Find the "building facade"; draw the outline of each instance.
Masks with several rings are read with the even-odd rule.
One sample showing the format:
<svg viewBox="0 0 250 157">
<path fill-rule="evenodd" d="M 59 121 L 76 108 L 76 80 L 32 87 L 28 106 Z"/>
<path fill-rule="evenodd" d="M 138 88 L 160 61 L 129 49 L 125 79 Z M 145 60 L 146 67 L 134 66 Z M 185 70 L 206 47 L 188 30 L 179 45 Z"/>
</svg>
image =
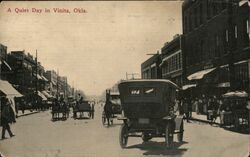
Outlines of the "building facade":
<svg viewBox="0 0 250 157">
<path fill-rule="evenodd" d="M 13 73 L 10 75 L 8 77 L 9 82 L 13 84 L 23 95 L 32 95 L 37 89 L 37 91 L 41 91 L 45 90 L 46 83 L 47 79 L 43 76 L 44 71 L 44 67 L 41 64 L 36 62 L 36 60 L 32 55 L 28 53 L 26 55 L 25 51 L 12 51 L 8 56 L 8 62 L 9 64 L 12 69 Z"/>
<path fill-rule="evenodd" d="M 162 72 L 162 78 L 170 80 L 174 82 L 179 86 L 181 87 L 183 84 L 183 58 L 182 47 L 183 39 L 181 35 L 176 35 L 172 41 L 165 43 L 161 50 L 162 63 L 160 64 Z"/>
<path fill-rule="evenodd" d="M 247 2 L 241 5 L 237 2 L 222 0 L 223 1 L 213 0 L 198 0 L 194 1 L 190 0 L 185 0 L 182 7 L 183 23 L 183 31 L 184 43 L 183 50 L 185 53 L 185 59 L 186 75 L 189 81 L 198 80 L 197 82 L 203 84 L 212 85 L 218 87 L 222 86 L 230 88 L 232 90 L 244 90 L 249 91 L 249 78 L 250 80 L 249 71 L 250 60 L 249 37 L 249 5 Z"/>
<path fill-rule="evenodd" d="M 57 96 L 58 85 L 57 84 L 59 78 L 58 77 L 57 73 L 53 70 L 50 70 L 46 71 L 44 75 L 48 81 L 46 88 L 46 89 L 48 92 L 50 94 L 55 97 Z"/>
<path fill-rule="evenodd" d="M 155 54 L 147 60 L 141 64 L 141 75 L 142 79 L 160 79 L 162 77 L 160 65 L 161 61 L 161 56 L 158 52 L 157 54 Z"/>
<path fill-rule="evenodd" d="M 8 63 L 7 58 L 7 46 L 0 44 L 0 79 L 5 80 L 7 80 L 7 76 L 11 74 L 12 72 L 12 70 Z"/>
</svg>

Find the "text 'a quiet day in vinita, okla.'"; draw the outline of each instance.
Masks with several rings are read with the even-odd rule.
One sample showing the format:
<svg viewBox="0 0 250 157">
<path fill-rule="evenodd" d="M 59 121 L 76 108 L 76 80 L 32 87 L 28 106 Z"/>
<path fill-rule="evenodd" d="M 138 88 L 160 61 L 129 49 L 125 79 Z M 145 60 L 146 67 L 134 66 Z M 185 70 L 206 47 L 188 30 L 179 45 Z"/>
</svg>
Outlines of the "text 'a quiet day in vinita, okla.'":
<svg viewBox="0 0 250 157">
<path fill-rule="evenodd" d="M 68 14 L 73 13 L 80 14 L 87 13 L 87 10 L 83 8 L 38 8 L 34 7 L 30 8 L 20 8 L 17 7 L 13 8 L 8 8 L 7 11 L 9 13 L 23 14 L 28 13 L 35 13 L 39 14 L 44 13 L 55 13 L 62 14 L 60 13 Z"/>
</svg>

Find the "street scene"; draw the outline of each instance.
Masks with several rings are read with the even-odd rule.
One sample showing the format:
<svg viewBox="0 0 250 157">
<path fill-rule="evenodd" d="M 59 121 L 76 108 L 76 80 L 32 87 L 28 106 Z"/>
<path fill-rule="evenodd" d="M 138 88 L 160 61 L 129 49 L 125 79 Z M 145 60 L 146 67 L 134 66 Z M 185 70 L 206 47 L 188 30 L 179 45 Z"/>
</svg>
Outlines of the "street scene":
<svg viewBox="0 0 250 157">
<path fill-rule="evenodd" d="M 180 1 L 111 1 L 65 2 L 61 1 L 45 2 L 0 2 L 0 27 L 2 31 L 0 35 L 0 127 L 0 157 L 113 157 L 155 156 L 178 157 L 250 157 L 250 23 L 250 3 L 246 0 L 184 0 Z"/>
<path fill-rule="evenodd" d="M 51 115 L 48 111 L 30 115 L 19 118 L 17 123 L 11 126 L 13 131 L 17 133 L 16 137 L 6 140 L 0 142 L 1 150 L 3 154 L 8 154 L 5 156 L 28 157 L 40 156 L 43 157 L 67 157 L 118 156 L 124 157 L 131 156 L 172 156 L 176 157 L 201 156 L 207 157 L 214 156 L 238 156 L 247 157 L 249 142 L 249 134 L 240 134 L 225 130 L 216 126 L 211 126 L 205 123 L 194 121 L 190 123 L 185 123 L 185 128 L 184 143 L 178 143 L 174 138 L 174 148 L 171 150 L 166 150 L 164 144 L 164 138 L 157 138 L 146 143 L 143 143 L 141 138 L 129 138 L 127 150 L 119 147 L 119 132 L 121 121 L 115 120 L 113 125 L 109 127 L 102 125 L 101 116 L 102 109 L 99 106 L 96 110 L 96 116 L 94 120 L 90 119 L 76 120 L 70 118 L 66 121 L 51 122 Z"/>
</svg>

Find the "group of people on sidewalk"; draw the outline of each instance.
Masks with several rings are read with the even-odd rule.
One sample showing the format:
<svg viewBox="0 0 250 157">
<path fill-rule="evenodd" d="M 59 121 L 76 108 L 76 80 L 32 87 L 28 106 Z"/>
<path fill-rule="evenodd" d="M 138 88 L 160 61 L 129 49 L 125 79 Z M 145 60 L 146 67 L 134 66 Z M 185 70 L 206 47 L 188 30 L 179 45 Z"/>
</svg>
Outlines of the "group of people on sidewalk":
<svg viewBox="0 0 250 157">
<path fill-rule="evenodd" d="M 220 117 L 220 121 L 223 123 L 225 117 L 221 116 L 221 113 L 229 112 L 234 113 L 238 110 L 247 110 L 246 105 L 247 107 L 247 101 L 241 101 L 237 99 L 232 99 L 232 100 L 221 97 L 215 96 L 216 95 L 208 96 L 203 95 L 200 97 L 191 98 L 189 97 L 184 97 L 176 101 L 176 106 L 178 106 L 179 112 L 182 116 L 183 114 L 188 123 L 191 117 L 192 119 L 192 112 L 196 112 L 197 115 L 205 115 L 207 120 L 210 121 L 210 125 L 215 123 L 217 118 Z M 248 101 L 249 103 L 249 98 Z"/>
<path fill-rule="evenodd" d="M 184 115 L 184 117 L 189 123 L 189 119 L 192 118 L 192 112 L 196 112 L 197 115 L 206 115 L 208 121 L 209 119 L 211 123 L 215 123 L 216 120 L 221 110 L 230 110 L 228 105 L 225 105 L 225 104 L 221 98 L 214 96 L 206 97 L 208 96 L 203 95 L 199 98 L 197 97 L 193 99 L 192 99 L 189 97 L 185 97 L 179 100 L 177 100 L 179 111 L 181 115 Z"/>
</svg>

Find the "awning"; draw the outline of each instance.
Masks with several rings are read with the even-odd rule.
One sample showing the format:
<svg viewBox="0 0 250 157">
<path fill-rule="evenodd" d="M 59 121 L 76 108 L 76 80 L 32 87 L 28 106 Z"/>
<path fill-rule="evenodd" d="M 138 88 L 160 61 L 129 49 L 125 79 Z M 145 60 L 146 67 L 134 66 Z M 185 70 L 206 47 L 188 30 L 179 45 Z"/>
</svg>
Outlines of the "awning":
<svg viewBox="0 0 250 157">
<path fill-rule="evenodd" d="M 47 82 L 48 80 L 43 76 L 41 76 L 43 80 Z"/>
<path fill-rule="evenodd" d="M 43 92 L 38 91 L 38 93 L 37 93 L 39 97 L 43 98 L 41 99 L 45 101 L 48 99 L 41 93 Z"/>
<path fill-rule="evenodd" d="M 188 80 L 198 80 L 203 78 L 204 76 L 205 75 L 211 72 L 217 68 L 210 68 L 212 69 L 207 69 L 200 71 L 197 72 L 188 76 L 188 78 L 187 76 Z"/>
<path fill-rule="evenodd" d="M 2 61 L 7 68 L 11 71 L 12 69 L 6 61 L 2 60 Z"/>
<path fill-rule="evenodd" d="M 53 98 L 53 96 L 46 91 L 44 91 L 46 90 L 42 91 L 42 93 L 45 97 L 49 98 Z"/>
<path fill-rule="evenodd" d="M 194 87 L 196 87 L 196 84 L 190 84 L 182 86 L 182 90 L 184 90 Z"/>
<path fill-rule="evenodd" d="M 244 91 L 232 91 L 234 92 L 229 92 L 225 94 L 223 94 L 223 97 L 248 97 L 248 93 L 247 93 Z"/>
<path fill-rule="evenodd" d="M 42 77 L 38 74 L 34 74 L 35 78 L 36 76 L 38 80 L 42 80 Z"/>
<path fill-rule="evenodd" d="M 8 97 L 22 97 L 23 95 L 18 92 L 11 84 L 7 81 L 0 80 L 0 91 L 1 91 Z"/>
<path fill-rule="evenodd" d="M 52 80 L 51 83 L 54 85 L 58 85 Z"/>
</svg>

